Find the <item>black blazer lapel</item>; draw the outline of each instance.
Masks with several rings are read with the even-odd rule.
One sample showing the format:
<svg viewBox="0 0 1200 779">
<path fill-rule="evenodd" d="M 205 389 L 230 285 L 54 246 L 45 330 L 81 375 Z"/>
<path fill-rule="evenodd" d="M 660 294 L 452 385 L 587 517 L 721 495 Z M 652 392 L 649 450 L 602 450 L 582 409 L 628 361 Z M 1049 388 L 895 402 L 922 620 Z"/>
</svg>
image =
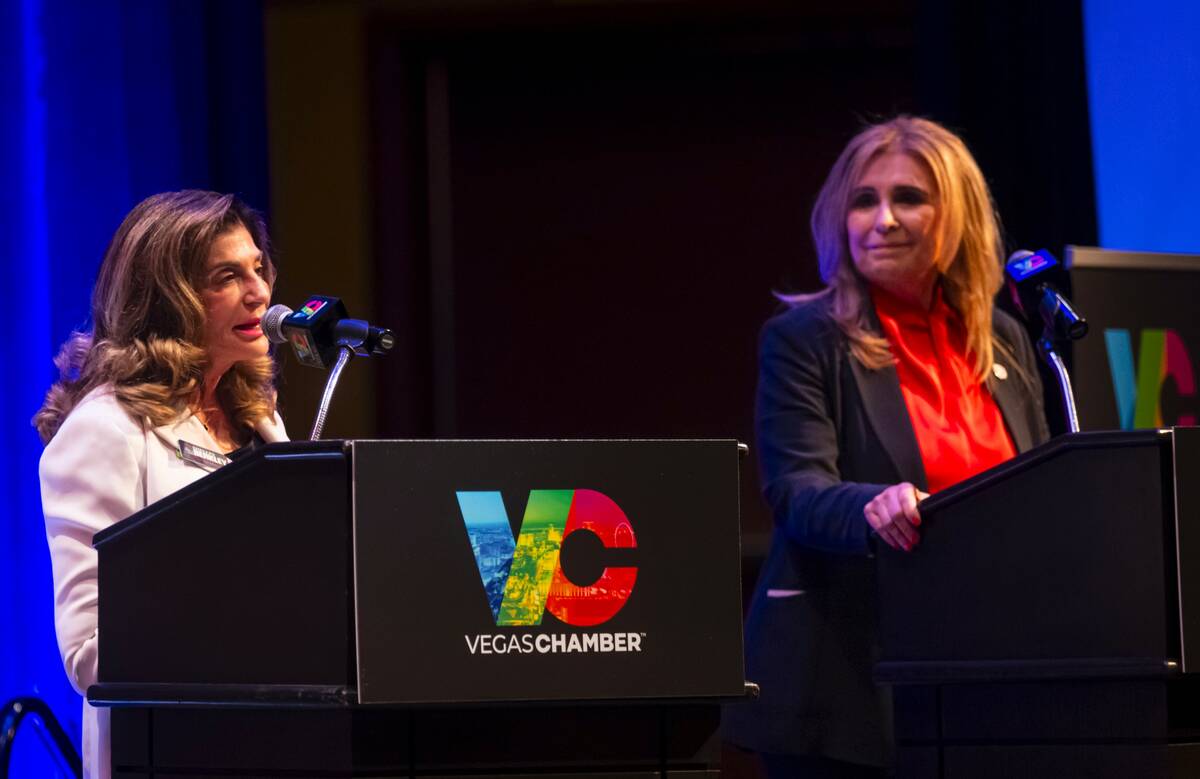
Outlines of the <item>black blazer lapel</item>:
<svg viewBox="0 0 1200 779">
<path fill-rule="evenodd" d="M 880 442 L 902 480 L 910 481 L 922 491 L 928 491 L 928 485 L 913 427 L 900 389 L 898 376 L 894 367 L 890 366 L 876 370 L 868 370 L 851 355 L 849 361 L 867 416 Z"/>
<path fill-rule="evenodd" d="M 994 360 L 993 373 L 987 379 L 986 385 L 999 409 L 1018 453 L 1027 451 L 1034 446 L 1033 433 L 1026 419 L 1028 400 L 1026 396 L 1027 391 L 1018 375 L 1018 368 L 1007 359 L 997 354 Z"/>
<path fill-rule="evenodd" d="M 1021 324 L 996 308 L 993 320 L 993 334 L 999 347 L 995 350 L 993 372 L 987 378 L 986 385 L 1000 411 L 1017 452 L 1022 453 L 1049 439 L 1042 404 L 1042 386 L 1038 376 L 1037 359 Z"/>
</svg>

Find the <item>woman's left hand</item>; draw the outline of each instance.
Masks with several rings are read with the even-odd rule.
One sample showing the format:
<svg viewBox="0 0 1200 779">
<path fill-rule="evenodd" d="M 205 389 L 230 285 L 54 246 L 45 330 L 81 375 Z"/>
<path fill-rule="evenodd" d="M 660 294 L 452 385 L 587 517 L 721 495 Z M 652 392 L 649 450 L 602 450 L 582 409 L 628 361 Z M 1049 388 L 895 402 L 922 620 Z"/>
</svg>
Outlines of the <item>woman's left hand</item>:
<svg viewBox="0 0 1200 779">
<path fill-rule="evenodd" d="M 916 504 L 930 495 L 917 489 L 910 483 L 904 482 L 886 488 L 872 499 L 864 508 L 864 517 L 878 536 L 895 549 L 909 551 L 919 543 L 919 533 L 917 529 L 922 521 Z"/>
</svg>

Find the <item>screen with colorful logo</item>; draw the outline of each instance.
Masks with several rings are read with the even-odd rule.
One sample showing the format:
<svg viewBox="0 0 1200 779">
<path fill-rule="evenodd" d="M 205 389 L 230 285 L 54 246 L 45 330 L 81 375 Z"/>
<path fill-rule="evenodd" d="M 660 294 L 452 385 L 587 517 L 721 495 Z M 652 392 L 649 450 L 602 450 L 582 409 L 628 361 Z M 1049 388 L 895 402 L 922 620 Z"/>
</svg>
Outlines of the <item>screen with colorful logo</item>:
<svg viewBox="0 0 1200 779">
<path fill-rule="evenodd" d="M 1195 425 L 1200 409 L 1194 367 L 1200 353 L 1200 256 L 1176 254 L 1124 252 L 1072 246 L 1069 250 L 1074 303 L 1090 323 L 1089 334 L 1075 345 L 1073 379 L 1082 430 L 1129 429 Z"/>
<path fill-rule="evenodd" d="M 359 693 L 363 702 L 631 699 L 741 695 L 743 687 L 737 442 L 729 441 L 355 441 L 353 445 L 357 646 Z"/>
</svg>

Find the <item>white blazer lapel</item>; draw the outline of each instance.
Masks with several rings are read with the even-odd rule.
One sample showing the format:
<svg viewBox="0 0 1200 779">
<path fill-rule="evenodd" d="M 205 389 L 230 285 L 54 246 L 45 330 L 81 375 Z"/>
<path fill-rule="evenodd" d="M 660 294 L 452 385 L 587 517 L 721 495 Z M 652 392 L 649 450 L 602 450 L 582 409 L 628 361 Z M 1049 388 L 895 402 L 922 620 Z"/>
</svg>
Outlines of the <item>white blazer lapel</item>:
<svg viewBox="0 0 1200 779">
<path fill-rule="evenodd" d="M 219 446 L 196 416 L 189 412 L 175 421 L 158 427 L 153 427 L 152 431 L 159 441 L 179 459 L 184 461 L 181 440 L 194 446 L 220 454 Z M 210 472 L 217 469 L 218 465 L 200 460 L 188 459 L 187 464 Z"/>
</svg>

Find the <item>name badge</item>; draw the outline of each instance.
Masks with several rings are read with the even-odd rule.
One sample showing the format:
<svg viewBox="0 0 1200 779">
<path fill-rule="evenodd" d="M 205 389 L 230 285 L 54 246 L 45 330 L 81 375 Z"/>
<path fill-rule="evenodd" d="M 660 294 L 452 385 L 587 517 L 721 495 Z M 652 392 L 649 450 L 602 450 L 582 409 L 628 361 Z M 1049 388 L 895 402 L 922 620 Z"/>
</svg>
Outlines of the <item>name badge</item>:
<svg viewBox="0 0 1200 779">
<path fill-rule="evenodd" d="M 178 455 L 183 461 L 206 468 L 219 468 L 230 463 L 231 459 L 220 453 L 209 450 L 181 439 L 179 443 Z"/>
</svg>

